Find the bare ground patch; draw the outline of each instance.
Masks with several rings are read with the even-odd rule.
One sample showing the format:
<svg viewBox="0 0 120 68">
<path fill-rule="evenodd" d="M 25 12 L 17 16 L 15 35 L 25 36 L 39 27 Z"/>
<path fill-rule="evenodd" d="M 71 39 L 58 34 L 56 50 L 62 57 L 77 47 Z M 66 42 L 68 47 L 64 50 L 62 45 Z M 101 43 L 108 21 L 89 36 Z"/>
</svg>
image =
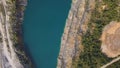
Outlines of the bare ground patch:
<svg viewBox="0 0 120 68">
<path fill-rule="evenodd" d="M 116 56 L 120 55 L 120 41 L 119 43 L 120 39 L 120 22 L 116 22 L 114 21 L 110 23 L 111 24 L 106 25 L 104 29 L 103 30 L 101 38 L 102 43 L 101 48 L 102 52 L 108 56 L 109 57 L 113 58 L 114 57 L 118 57 Z"/>
</svg>

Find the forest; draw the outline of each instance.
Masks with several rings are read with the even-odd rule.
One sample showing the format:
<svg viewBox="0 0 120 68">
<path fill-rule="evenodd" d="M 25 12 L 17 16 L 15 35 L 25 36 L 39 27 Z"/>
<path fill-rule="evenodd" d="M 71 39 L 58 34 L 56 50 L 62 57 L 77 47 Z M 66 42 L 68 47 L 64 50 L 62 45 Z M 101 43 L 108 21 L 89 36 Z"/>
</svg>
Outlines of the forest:
<svg viewBox="0 0 120 68">
<path fill-rule="evenodd" d="M 119 23 L 120 19 L 120 0 L 102 0 L 102 2 L 99 2 L 99 0 L 95 0 L 96 2 L 95 8 L 93 12 L 92 13 L 91 18 L 88 24 L 88 29 L 86 33 L 82 36 L 82 44 L 84 47 L 84 51 L 80 53 L 79 59 L 78 63 L 77 68 L 99 68 L 112 60 L 112 58 L 109 58 L 101 52 L 101 45 L 100 36 L 101 38 L 102 31 L 105 25 L 109 24 L 112 21 L 118 21 Z M 120 68 L 120 61 L 117 62 L 109 66 L 108 68 Z"/>
</svg>

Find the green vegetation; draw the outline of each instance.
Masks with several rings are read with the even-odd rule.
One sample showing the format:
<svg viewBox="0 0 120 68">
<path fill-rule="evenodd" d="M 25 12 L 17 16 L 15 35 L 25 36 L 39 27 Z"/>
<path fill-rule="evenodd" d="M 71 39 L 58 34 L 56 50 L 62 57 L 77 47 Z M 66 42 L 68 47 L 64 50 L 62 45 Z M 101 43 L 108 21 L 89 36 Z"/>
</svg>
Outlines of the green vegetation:
<svg viewBox="0 0 120 68">
<path fill-rule="evenodd" d="M 88 29 L 86 33 L 86 34 L 83 35 L 82 40 L 82 44 L 84 47 L 84 51 L 81 53 L 80 54 L 79 58 L 80 58 L 78 62 L 77 68 L 99 68 L 103 65 L 111 61 L 113 59 L 109 58 L 102 53 L 100 49 L 101 43 L 101 41 L 99 40 L 102 33 L 102 28 L 103 30 L 104 26 L 108 24 L 112 21 L 120 21 L 120 0 L 103 0 L 103 2 L 98 2 L 98 0 L 96 0 L 96 5 L 94 11 L 92 13 L 91 20 L 90 20 L 88 25 Z M 120 68 L 120 61 L 117 62 L 113 64 L 109 67 L 107 68 Z M 105 4 L 105 8 L 102 8 L 102 6 L 104 6 Z"/>
</svg>

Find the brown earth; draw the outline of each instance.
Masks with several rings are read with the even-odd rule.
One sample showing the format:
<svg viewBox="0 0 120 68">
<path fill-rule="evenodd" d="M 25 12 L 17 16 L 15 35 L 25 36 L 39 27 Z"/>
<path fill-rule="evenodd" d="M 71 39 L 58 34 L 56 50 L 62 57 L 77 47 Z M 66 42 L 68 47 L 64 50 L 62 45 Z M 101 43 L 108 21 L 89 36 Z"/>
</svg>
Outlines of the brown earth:
<svg viewBox="0 0 120 68">
<path fill-rule="evenodd" d="M 106 25 L 104 29 L 103 28 L 103 32 L 101 38 L 102 43 L 101 48 L 102 52 L 108 56 L 109 57 L 113 58 L 114 57 L 118 57 L 116 56 L 120 55 L 120 22 L 116 22 L 114 21 L 110 23 L 111 24 Z"/>
</svg>

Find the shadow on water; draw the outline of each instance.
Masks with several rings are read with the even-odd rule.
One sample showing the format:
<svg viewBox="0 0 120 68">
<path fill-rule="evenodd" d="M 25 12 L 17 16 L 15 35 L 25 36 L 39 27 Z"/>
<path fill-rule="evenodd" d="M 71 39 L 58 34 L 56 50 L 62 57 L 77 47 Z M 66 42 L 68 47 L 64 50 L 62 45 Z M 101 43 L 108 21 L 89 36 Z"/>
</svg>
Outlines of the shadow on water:
<svg viewBox="0 0 120 68">
<path fill-rule="evenodd" d="M 30 55 L 30 50 L 27 44 L 24 42 L 24 49 L 27 56 L 30 61 L 31 61 L 32 65 L 33 68 L 37 68 L 37 66 L 33 58 L 32 57 L 31 53 Z"/>
</svg>

